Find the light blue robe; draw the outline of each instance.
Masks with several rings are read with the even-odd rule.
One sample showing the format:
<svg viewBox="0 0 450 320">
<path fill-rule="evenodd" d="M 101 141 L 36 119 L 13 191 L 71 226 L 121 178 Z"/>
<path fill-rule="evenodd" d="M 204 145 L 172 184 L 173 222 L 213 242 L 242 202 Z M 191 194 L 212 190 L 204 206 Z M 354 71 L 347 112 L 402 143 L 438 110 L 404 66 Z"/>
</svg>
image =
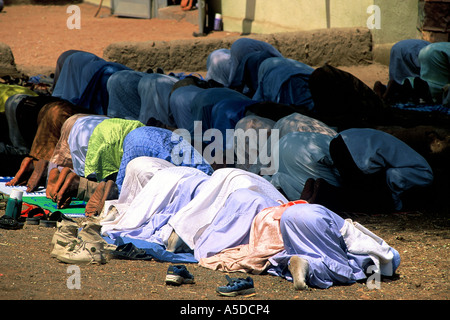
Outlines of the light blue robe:
<svg viewBox="0 0 450 320">
<path fill-rule="evenodd" d="M 288 267 L 290 258 L 295 255 L 307 260 L 309 265 L 309 271 L 306 277 L 306 282 L 310 287 L 325 288 L 338 284 L 350 284 L 366 278 L 367 268 L 375 263 L 371 255 L 366 253 L 357 254 L 349 252 L 342 230 L 345 223 L 344 219 L 325 207 L 313 204 L 297 204 L 285 210 L 280 221 L 280 228 L 285 249 L 269 259 L 272 264 L 268 271 L 271 274 L 284 277 L 289 280 L 293 279 Z M 396 250 L 384 243 L 383 247 L 385 255 L 390 258 L 382 261 L 383 265 L 390 265 L 392 273 L 397 269 L 400 262 L 400 256 Z M 369 246 L 362 248 L 361 252 L 371 252 Z M 373 253 L 377 253 L 376 248 Z"/>
</svg>

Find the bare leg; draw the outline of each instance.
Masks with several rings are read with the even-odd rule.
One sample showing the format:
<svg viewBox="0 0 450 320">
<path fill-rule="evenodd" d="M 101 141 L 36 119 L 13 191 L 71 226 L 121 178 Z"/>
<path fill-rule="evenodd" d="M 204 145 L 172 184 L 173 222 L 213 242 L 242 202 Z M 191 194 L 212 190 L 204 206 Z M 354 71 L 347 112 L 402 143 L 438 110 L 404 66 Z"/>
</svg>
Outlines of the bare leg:
<svg viewBox="0 0 450 320">
<path fill-rule="evenodd" d="M 32 172 L 34 168 L 33 159 L 32 157 L 25 157 L 22 161 L 21 165 L 18 171 L 13 179 L 5 184 L 7 186 L 11 186 L 24 185 L 27 181 L 29 176 Z"/>
<path fill-rule="evenodd" d="M 292 256 L 290 259 L 288 267 L 292 275 L 294 284 L 294 288 L 297 290 L 303 290 L 308 289 L 308 287 L 305 281 L 308 274 L 309 268 L 309 266 L 308 261 L 298 256 Z"/>
<path fill-rule="evenodd" d="M 68 207 L 73 197 L 76 197 L 78 191 L 78 187 L 80 179 L 78 175 L 73 172 L 72 172 L 67 175 L 67 176 L 63 185 L 57 194 L 57 208 L 60 209 Z"/>
<path fill-rule="evenodd" d="M 33 172 L 28 180 L 27 187 L 28 187 L 26 191 L 29 192 L 33 192 L 41 183 L 46 177 L 48 165 L 48 161 L 46 160 L 39 160 L 34 164 L 34 168 Z"/>
</svg>

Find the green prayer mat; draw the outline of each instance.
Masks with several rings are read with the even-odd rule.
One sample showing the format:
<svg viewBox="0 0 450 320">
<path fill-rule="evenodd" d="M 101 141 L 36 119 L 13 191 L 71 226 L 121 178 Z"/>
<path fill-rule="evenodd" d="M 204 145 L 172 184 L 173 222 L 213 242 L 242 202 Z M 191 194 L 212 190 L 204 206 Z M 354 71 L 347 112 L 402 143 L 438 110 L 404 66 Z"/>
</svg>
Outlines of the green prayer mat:
<svg viewBox="0 0 450 320">
<path fill-rule="evenodd" d="M 23 196 L 22 201 L 25 203 L 32 205 L 36 205 L 51 212 L 59 211 L 66 215 L 70 217 L 85 217 L 85 210 L 86 202 L 84 201 L 75 200 L 71 202 L 68 208 L 62 209 L 57 209 L 57 204 L 50 199 L 42 196 Z"/>
</svg>

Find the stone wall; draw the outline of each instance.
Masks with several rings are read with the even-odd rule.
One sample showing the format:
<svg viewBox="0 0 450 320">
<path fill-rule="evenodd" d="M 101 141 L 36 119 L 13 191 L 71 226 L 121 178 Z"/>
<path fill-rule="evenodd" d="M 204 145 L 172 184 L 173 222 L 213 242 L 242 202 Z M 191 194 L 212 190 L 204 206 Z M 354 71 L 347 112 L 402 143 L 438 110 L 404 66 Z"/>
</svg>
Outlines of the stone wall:
<svg viewBox="0 0 450 320">
<path fill-rule="evenodd" d="M 269 35 L 253 35 L 248 37 L 268 42 L 276 48 L 287 58 L 291 58 L 305 63 L 312 66 L 318 66 L 328 63 L 337 66 L 346 66 L 371 63 L 373 58 L 372 49 L 372 37 L 370 31 L 364 28 L 336 28 L 297 32 L 280 33 Z M 165 70 L 179 70 L 187 72 L 198 71 L 206 71 L 206 61 L 209 54 L 216 49 L 229 48 L 234 41 L 240 38 L 240 36 L 221 39 L 198 38 L 191 40 L 176 40 L 168 42 L 162 41 L 136 42 L 120 42 L 109 45 L 104 51 L 104 59 L 120 63 L 139 71 L 145 71 L 149 68 L 161 67 Z"/>
<path fill-rule="evenodd" d="M 6 75 L 15 75 L 19 73 L 16 68 L 16 66 L 13 54 L 10 47 L 7 44 L 0 42 L 0 77 Z"/>
</svg>

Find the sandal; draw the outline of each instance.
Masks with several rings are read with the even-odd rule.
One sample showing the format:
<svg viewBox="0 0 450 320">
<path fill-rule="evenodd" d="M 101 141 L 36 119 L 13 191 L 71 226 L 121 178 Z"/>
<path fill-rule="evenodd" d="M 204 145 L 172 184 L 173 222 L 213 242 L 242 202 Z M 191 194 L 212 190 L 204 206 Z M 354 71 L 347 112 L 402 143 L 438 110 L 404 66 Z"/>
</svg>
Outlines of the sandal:
<svg viewBox="0 0 450 320">
<path fill-rule="evenodd" d="M 0 228 L 4 229 L 13 230 L 21 229 L 23 227 L 24 223 L 20 222 L 17 220 L 11 217 L 5 215 L 0 218 Z"/>
<path fill-rule="evenodd" d="M 137 248 L 134 244 L 130 243 L 125 243 L 127 244 L 119 245 L 116 249 L 116 250 L 111 252 L 112 256 L 118 259 L 140 260 L 151 260 L 152 256 L 146 253 L 146 251 L 142 249 Z"/>
<path fill-rule="evenodd" d="M 53 213 L 48 210 L 44 210 L 45 214 L 43 218 L 40 221 L 40 226 L 47 227 L 56 227 L 56 224 L 62 213 L 60 211 L 56 211 Z"/>
<path fill-rule="evenodd" d="M 24 204 L 29 207 L 23 211 L 22 212 L 21 216 L 20 216 L 22 219 L 25 218 L 27 224 L 32 225 L 39 225 L 41 218 L 42 220 L 45 216 L 45 212 L 41 207 L 34 205 L 32 205 Z"/>
</svg>

